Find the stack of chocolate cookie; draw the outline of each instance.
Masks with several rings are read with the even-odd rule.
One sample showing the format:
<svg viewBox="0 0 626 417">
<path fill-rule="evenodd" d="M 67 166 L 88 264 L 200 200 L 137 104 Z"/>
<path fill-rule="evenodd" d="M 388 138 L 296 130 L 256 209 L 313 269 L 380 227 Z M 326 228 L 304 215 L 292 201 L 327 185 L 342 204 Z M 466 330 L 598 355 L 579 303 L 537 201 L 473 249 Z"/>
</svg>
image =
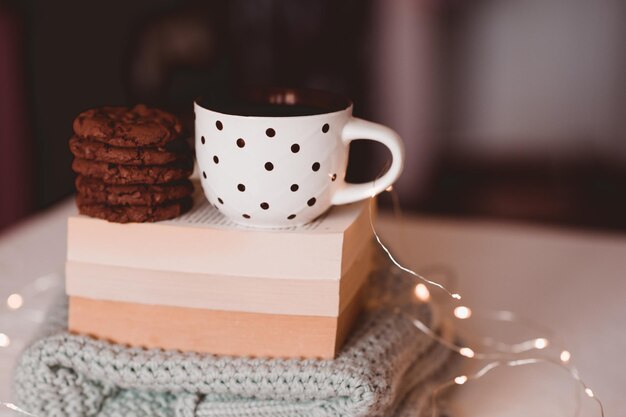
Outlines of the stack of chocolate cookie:
<svg viewBox="0 0 626 417">
<path fill-rule="evenodd" d="M 183 135 L 180 121 L 173 115 L 161 110 L 148 108 L 142 104 L 132 108 L 120 107 L 105 107 L 88 110 L 78 115 L 73 124 L 74 135 L 69 142 L 70 149 L 75 157 L 72 167 L 76 173 L 77 205 L 81 214 L 121 223 L 132 222 L 151 222 L 170 219 L 180 215 L 190 208 L 193 185 L 188 179 L 193 169 L 193 154 Z"/>
</svg>

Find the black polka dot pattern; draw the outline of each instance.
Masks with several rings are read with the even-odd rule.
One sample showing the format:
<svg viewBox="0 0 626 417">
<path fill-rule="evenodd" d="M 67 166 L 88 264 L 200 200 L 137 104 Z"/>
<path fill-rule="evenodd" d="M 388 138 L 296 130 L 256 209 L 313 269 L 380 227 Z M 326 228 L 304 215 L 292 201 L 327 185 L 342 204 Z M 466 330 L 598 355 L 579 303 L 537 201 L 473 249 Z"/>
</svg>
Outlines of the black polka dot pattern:
<svg viewBox="0 0 626 417">
<path fill-rule="evenodd" d="M 289 148 L 292 154 L 296 154 L 301 151 L 301 147 L 299 143 L 292 143 Z M 241 149 L 247 146 L 245 138 L 236 138 L 235 145 Z M 276 131 L 272 128 L 267 128 L 264 133 L 268 138 L 272 138 L 276 136 Z M 266 171 L 273 171 L 275 167 L 273 162 L 268 161 L 263 164 Z M 317 161 L 311 164 L 312 172 L 318 172 L 321 168 L 321 163 Z M 258 204 L 262 210 L 266 211 L 270 210 L 270 204 L 265 201 Z M 317 203 L 316 197 L 311 197 L 306 202 L 307 206 L 312 207 Z M 238 183 L 236 187 L 239 192 L 246 192 L 246 187 L 243 183 Z M 217 202 L 212 204 L 219 210 L 220 208 L 217 203 L 224 205 L 224 201 L 221 197 L 217 197 Z M 327 133 L 331 130 L 329 124 L 325 123 L 321 129 L 323 133 Z M 217 130 L 222 131 L 224 127 L 221 121 L 217 120 L 215 123 Z M 301 187 L 295 183 L 290 186 L 291 192 L 297 192 Z M 337 173 L 328 174 L 332 182 L 336 181 L 338 177 Z M 215 164 L 221 163 L 218 155 L 213 155 L 212 159 Z M 251 215 L 247 213 L 241 214 L 244 219 L 251 219 Z M 296 218 L 296 213 L 287 216 L 288 221 Z M 202 145 L 206 145 L 206 140 L 205 136 L 201 136 L 201 141 Z M 203 178 L 207 180 L 207 173 L 202 171 Z"/>
</svg>

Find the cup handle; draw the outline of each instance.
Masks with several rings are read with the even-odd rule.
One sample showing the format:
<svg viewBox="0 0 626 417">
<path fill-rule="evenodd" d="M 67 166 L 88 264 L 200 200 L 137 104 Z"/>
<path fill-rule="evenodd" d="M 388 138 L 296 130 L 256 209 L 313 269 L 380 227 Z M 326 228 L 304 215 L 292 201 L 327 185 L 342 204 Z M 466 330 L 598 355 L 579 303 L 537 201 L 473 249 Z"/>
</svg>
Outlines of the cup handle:
<svg viewBox="0 0 626 417">
<path fill-rule="evenodd" d="M 350 203 L 373 197 L 387 188 L 395 182 L 401 173 L 404 165 L 404 146 L 402 140 L 396 132 L 385 126 L 358 118 L 352 117 L 344 127 L 342 133 L 342 140 L 347 145 L 352 141 L 358 139 L 365 139 L 379 142 L 386 146 L 391 152 L 392 160 L 391 166 L 383 176 L 373 181 L 360 184 L 355 184 L 343 182 L 330 201 L 334 205 L 338 205 Z"/>
</svg>

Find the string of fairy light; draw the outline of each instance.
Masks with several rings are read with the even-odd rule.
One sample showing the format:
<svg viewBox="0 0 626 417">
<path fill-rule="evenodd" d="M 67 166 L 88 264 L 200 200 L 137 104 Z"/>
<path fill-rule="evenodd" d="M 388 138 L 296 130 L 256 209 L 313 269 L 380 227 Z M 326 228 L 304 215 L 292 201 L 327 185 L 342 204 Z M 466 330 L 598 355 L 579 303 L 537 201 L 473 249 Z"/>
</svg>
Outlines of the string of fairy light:
<svg viewBox="0 0 626 417">
<path fill-rule="evenodd" d="M 458 386 L 480 379 L 495 369 L 501 367 L 507 367 L 511 368 L 541 364 L 548 364 L 558 367 L 577 383 L 585 394 L 596 402 L 600 416 L 604 417 L 604 409 L 603 404 L 590 387 L 586 384 L 577 370 L 570 363 L 572 355 L 568 349 L 559 349 L 559 359 L 540 357 L 510 358 L 527 352 L 544 350 L 553 342 L 547 338 L 543 337 L 535 338 L 512 344 L 494 341 L 492 337 L 486 338 L 490 342 L 484 344 L 494 346 L 498 352 L 485 352 L 477 351 L 467 346 L 458 345 L 442 337 L 427 325 L 418 319 L 411 317 L 411 321 L 418 330 L 438 343 L 468 359 L 491 361 L 474 373 L 458 375 L 442 383 L 434 388 L 432 394 L 432 413 L 433 417 L 439 414 L 437 399 L 444 390 L 452 386 Z M 431 302 L 431 294 L 428 285 L 435 287 L 441 290 L 457 303 L 462 299 L 461 294 L 451 291 L 441 283 L 427 278 L 402 264 L 393 256 L 391 251 L 383 242 L 375 227 L 373 215 L 373 207 L 376 202 L 374 194 L 369 200 L 369 221 L 375 240 L 392 264 L 400 270 L 420 280 L 414 287 L 414 295 L 420 302 Z M 521 320 L 512 311 L 482 312 L 494 320 L 513 323 Z M 458 305 L 453 310 L 454 318 L 461 320 L 469 319 L 475 312 L 467 305 Z M 393 195 L 392 201 L 393 211 L 398 218 L 402 214 L 398 198 L 391 185 L 385 190 Z"/>
<path fill-rule="evenodd" d="M 438 399 L 449 387 L 461 386 L 480 379 L 494 370 L 501 367 L 513 368 L 543 364 L 550 365 L 562 370 L 579 385 L 582 391 L 597 403 L 600 416 L 604 417 L 604 409 L 601 401 L 584 381 L 575 367 L 571 366 L 572 353 L 556 342 L 556 338 L 539 337 L 512 344 L 502 342 L 490 337 L 483 339 L 483 346 L 494 348 L 497 352 L 478 351 L 468 346 L 459 345 L 441 336 L 422 321 L 414 317 L 407 317 L 416 329 L 443 346 L 467 359 L 490 361 L 476 372 L 457 375 L 436 386 L 432 392 L 432 417 L 439 415 Z M 412 288 L 413 294 L 419 302 L 432 303 L 433 301 L 429 286 L 439 289 L 458 304 L 462 299 L 461 294 L 449 290 L 444 284 L 428 278 L 399 262 L 382 240 L 374 224 L 373 207 L 376 201 L 373 195 L 369 203 L 369 222 L 375 240 L 391 263 L 402 272 L 410 275 L 419 281 Z M 56 285 L 60 285 L 60 280 L 54 273 L 39 278 L 19 292 L 9 294 L 5 301 L 7 310 L 16 311 L 24 307 L 27 298 L 26 294 L 32 290 L 36 292 L 46 291 Z M 543 326 L 523 320 L 511 311 L 499 311 L 491 312 L 475 310 L 466 305 L 456 305 L 453 310 L 455 319 L 464 320 L 479 314 L 492 320 L 511 323 L 526 322 L 537 329 Z M 520 357 L 521 354 L 543 350 L 555 344 L 558 348 L 558 358 L 542 357 Z M 14 403 L 0 401 L 0 406 L 6 409 L 28 417 L 41 417 L 21 408 Z M 391 186 L 385 190 L 392 195 L 393 210 L 397 217 L 402 216 L 398 198 Z M 12 342 L 10 336 L 0 331 L 0 348 L 8 348 Z"/>
</svg>

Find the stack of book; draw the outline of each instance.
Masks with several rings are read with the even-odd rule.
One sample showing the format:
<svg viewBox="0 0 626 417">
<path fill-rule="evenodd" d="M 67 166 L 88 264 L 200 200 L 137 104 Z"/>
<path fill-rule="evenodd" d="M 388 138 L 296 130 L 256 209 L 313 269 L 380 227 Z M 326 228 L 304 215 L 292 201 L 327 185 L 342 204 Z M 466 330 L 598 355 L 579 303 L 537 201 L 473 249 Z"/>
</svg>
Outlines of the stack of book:
<svg viewBox="0 0 626 417">
<path fill-rule="evenodd" d="M 368 201 L 333 208 L 309 225 L 280 230 L 250 229 L 227 221 L 198 190 L 192 211 L 176 219 L 154 223 L 117 224 L 81 215 L 71 216 L 68 221 L 68 248 L 66 268 L 66 290 L 69 297 L 69 331 L 122 344 L 238 356 L 334 358 L 358 316 L 367 277 L 372 268 L 373 243 Z"/>
</svg>

